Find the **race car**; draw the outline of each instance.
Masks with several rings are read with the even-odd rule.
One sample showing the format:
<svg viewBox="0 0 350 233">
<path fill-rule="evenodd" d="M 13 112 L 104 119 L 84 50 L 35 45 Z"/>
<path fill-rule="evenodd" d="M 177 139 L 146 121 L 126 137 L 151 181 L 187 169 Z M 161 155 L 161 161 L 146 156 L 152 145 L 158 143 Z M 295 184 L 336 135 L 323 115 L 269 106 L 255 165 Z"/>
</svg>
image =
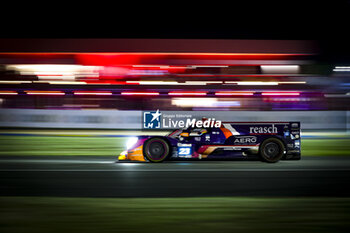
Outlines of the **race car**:
<svg viewBox="0 0 350 233">
<path fill-rule="evenodd" d="M 289 160 L 299 160 L 301 156 L 300 122 L 223 122 L 219 128 L 201 128 L 191 127 L 184 129 L 179 129 L 175 130 L 166 136 L 142 136 L 130 138 L 127 142 L 127 150 L 122 152 L 117 159 L 120 161 L 124 160 L 137 161 L 147 161 L 157 163 L 167 160 L 180 158 L 185 159 L 214 159 L 237 158 L 258 158 L 266 162 L 273 163 L 282 159 Z"/>
</svg>

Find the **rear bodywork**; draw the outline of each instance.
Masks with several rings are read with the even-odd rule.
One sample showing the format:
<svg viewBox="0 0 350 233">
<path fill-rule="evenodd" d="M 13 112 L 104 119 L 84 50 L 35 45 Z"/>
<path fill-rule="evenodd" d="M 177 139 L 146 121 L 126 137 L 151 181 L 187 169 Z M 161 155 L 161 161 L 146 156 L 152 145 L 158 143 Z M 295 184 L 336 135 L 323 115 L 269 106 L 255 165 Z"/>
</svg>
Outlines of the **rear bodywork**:
<svg viewBox="0 0 350 233">
<path fill-rule="evenodd" d="M 153 137 L 157 137 L 165 139 L 171 147 L 171 152 L 169 159 L 183 158 L 192 159 L 214 159 L 237 158 L 250 158 L 259 156 L 259 147 L 262 142 L 269 138 L 277 138 L 284 144 L 284 155 L 282 159 L 300 159 L 300 122 L 223 122 L 220 128 L 192 128 L 175 130 L 167 136 L 139 136 L 137 142 L 130 148 L 119 155 L 119 160 L 126 160 L 145 161 L 143 153 L 143 146 L 146 141 Z"/>
</svg>

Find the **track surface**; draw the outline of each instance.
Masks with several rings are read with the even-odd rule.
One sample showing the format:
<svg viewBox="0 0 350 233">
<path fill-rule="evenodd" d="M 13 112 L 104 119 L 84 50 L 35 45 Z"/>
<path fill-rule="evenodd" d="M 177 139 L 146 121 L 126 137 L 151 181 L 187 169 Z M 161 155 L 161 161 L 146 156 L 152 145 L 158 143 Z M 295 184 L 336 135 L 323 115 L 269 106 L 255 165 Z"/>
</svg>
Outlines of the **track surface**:
<svg viewBox="0 0 350 233">
<path fill-rule="evenodd" d="M 337 196 L 341 197 L 350 196 L 350 190 L 346 188 L 350 179 L 350 157 L 306 157 L 299 161 L 281 161 L 275 164 L 270 164 L 254 161 L 175 161 L 158 164 L 144 163 L 116 162 L 115 158 L 107 157 L 1 157 L 0 162 L 0 196 L 64 196 L 87 197 L 171 197 L 212 196 Z"/>
</svg>

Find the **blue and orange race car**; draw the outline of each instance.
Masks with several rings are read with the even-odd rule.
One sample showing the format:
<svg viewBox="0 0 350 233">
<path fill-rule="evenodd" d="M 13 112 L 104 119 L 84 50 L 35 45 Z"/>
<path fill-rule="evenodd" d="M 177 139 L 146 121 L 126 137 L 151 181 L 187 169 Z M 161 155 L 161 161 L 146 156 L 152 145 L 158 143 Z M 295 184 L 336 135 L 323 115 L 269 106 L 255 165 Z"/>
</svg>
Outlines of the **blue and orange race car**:
<svg viewBox="0 0 350 233">
<path fill-rule="evenodd" d="M 142 136 L 130 138 L 127 143 L 127 150 L 122 152 L 118 158 L 120 161 L 125 160 L 138 161 L 161 162 L 167 160 L 179 158 L 196 159 L 214 159 L 237 158 L 259 158 L 263 161 L 273 163 L 281 159 L 292 160 L 299 160 L 301 155 L 300 144 L 300 122 L 223 122 L 219 128 L 195 128 L 179 129 L 175 130 L 166 136 Z"/>
</svg>

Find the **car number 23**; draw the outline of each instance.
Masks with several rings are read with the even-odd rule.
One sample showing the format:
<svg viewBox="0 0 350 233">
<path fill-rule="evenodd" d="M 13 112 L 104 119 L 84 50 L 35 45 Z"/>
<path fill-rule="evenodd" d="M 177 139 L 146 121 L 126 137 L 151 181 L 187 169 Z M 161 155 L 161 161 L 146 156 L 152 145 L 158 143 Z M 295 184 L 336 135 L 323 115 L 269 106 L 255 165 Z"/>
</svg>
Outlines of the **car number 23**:
<svg viewBox="0 0 350 233">
<path fill-rule="evenodd" d="M 178 155 L 181 156 L 185 156 L 193 154 L 191 152 L 191 147 L 178 147 Z"/>
</svg>

